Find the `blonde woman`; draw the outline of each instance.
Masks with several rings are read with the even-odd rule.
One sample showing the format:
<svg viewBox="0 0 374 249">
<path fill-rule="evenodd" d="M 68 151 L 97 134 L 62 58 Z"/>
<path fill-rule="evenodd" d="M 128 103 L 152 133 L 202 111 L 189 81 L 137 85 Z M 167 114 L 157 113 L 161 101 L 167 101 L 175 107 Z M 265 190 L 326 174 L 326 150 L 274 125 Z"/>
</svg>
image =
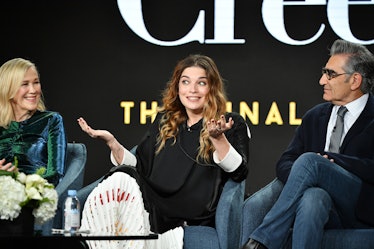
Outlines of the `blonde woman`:
<svg viewBox="0 0 374 249">
<path fill-rule="evenodd" d="M 44 103 L 39 74 L 34 63 L 28 60 L 21 58 L 14 58 L 4 63 L 0 68 L 0 169 L 11 171 L 17 170 L 29 174 L 34 173 L 39 167 L 45 167 L 46 169 L 44 176 L 48 181 L 56 186 L 62 177 L 64 172 L 66 147 L 66 140 L 63 120 L 60 114 L 51 111 L 47 111 Z M 18 164 L 17 169 L 14 163 Z"/>
</svg>

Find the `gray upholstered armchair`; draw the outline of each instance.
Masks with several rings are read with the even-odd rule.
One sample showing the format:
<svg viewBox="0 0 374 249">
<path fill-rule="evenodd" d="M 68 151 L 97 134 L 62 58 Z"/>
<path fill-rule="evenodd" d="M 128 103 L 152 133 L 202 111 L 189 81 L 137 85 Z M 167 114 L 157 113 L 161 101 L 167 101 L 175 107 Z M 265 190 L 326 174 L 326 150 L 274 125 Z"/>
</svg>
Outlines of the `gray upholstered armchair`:
<svg viewBox="0 0 374 249">
<path fill-rule="evenodd" d="M 277 199 L 283 187 L 282 182 L 275 178 L 274 180 L 245 200 L 243 207 L 243 220 L 241 237 L 241 245 L 245 244 L 253 230 L 259 225 L 266 214 L 271 208 Z M 374 229 L 367 228 L 369 229 L 329 229 L 325 230 L 322 243 L 322 249 L 370 249 L 374 248 Z M 291 248 L 291 243 L 289 240 L 285 248 Z"/>
<path fill-rule="evenodd" d="M 41 226 L 35 224 L 35 231 L 40 231 L 43 235 L 47 235 L 51 234 L 51 228 L 62 228 L 63 208 L 63 204 L 65 199 L 67 195 L 68 189 L 79 189 L 83 187 L 84 172 L 87 156 L 86 146 L 82 143 L 67 143 L 67 153 L 65 174 L 60 183 L 56 186 L 56 190 L 58 194 L 58 204 L 57 209 L 56 216 Z"/>
<path fill-rule="evenodd" d="M 235 182 L 229 178 L 225 185 L 217 207 L 215 221 L 216 219 L 216 228 L 204 226 L 187 226 L 184 230 L 184 249 L 235 249 L 239 248 L 239 243 L 241 231 L 242 217 L 241 207 L 243 207 L 245 187 L 245 180 L 241 182 Z"/>
</svg>

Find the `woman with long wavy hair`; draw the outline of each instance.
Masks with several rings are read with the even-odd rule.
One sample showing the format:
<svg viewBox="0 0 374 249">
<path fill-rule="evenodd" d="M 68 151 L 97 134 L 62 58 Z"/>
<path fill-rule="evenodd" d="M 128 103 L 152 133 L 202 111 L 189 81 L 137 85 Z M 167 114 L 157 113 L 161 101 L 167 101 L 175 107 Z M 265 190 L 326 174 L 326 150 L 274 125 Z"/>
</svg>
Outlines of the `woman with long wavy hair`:
<svg viewBox="0 0 374 249">
<path fill-rule="evenodd" d="M 208 56 L 196 54 L 187 57 L 178 62 L 162 94 L 162 104 L 159 108 L 156 116 L 148 131 L 138 145 L 134 155 L 125 149 L 109 131 L 92 129 L 83 118 L 79 118 L 78 122 L 84 132 L 94 138 L 102 138 L 111 149 L 111 160 L 115 166 L 89 195 L 85 203 L 82 218 L 82 229 L 89 229 L 93 232 L 103 231 L 102 227 L 108 227 L 111 219 L 107 219 L 106 225 L 98 225 L 98 221 L 91 217 L 97 208 L 95 201 L 115 189 L 118 194 L 108 194 L 117 201 L 116 210 L 126 210 L 129 214 L 118 211 L 115 220 L 117 226 L 109 232 L 117 234 L 131 233 L 128 228 L 133 226 L 135 221 L 139 224 L 135 231 L 160 233 L 159 240 L 137 241 L 143 248 L 183 248 L 183 227 L 190 225 L 201 225 L 215 227 L 215 211 L 224 185 L 229 178 L 239 182 L 246 179 L 248 172 L 247 163 L 249 151 L 249 129 L 243 118 L 239 114 L 226 111 L 226 96 L 222 78 L 213 60 Z M 120 196 L 131 191 L 139 202 L 136 214 L 128 208 L 123 208 L 126 203 Z M 92 243 L 92 247 L 99 247 L 99 243 Z M 136 204 L 128 202 L 128 206 Z M 132 189 L 126 192 L 126 188 Z M 114 218 L 107 213 L 108 217 Z"/>
</svg>

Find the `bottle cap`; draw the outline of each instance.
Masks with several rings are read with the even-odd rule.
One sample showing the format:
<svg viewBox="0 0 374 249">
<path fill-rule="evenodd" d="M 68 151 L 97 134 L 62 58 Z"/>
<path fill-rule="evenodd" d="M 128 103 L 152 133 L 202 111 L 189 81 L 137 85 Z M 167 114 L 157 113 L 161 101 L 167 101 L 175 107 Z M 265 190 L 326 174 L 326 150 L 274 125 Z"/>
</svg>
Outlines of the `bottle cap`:
<svg viewBox="0 0 374 249">
<path fill-rule="evenodd" d="M 77 192 L 76 190 L 70 190 L 72 189 L 68 190 L 68 196 L 75 196 Z"/>
</svg>

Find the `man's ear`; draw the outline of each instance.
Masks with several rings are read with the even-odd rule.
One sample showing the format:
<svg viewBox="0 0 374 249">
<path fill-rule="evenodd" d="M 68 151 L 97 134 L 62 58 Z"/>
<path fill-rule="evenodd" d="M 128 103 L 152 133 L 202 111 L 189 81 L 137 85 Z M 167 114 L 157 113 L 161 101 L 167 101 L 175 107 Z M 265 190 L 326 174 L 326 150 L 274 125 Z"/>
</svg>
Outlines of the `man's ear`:
<svg viewBox="0 0 374 249">
<path fill-rule="evenodd" d="M 356 90 L 360 89 L 362 82 L 363 77 L 362 76 L 360 73 L 353 73 L 352 78 L 351 86 L 351 90 Z"/>
</svg>

